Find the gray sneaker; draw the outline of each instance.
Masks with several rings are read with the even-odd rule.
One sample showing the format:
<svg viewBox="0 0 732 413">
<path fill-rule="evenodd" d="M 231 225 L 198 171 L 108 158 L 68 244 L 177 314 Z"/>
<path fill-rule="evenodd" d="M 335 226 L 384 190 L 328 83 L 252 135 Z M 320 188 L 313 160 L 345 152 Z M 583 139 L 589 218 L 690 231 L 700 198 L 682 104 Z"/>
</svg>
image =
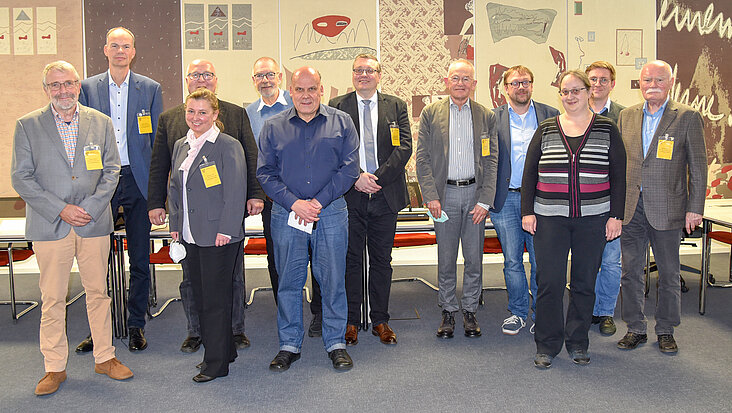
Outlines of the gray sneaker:
<svg viewBox="0 0 732 413">
<path fill-rule="evenodd" d="M 509 335 L 514 335 L 518 334 L 521 329 L 525 326 L 525 320 L 517 315 L 512 315 L 503 321 L 502 328 L 502 333 Z"/>
</svg>

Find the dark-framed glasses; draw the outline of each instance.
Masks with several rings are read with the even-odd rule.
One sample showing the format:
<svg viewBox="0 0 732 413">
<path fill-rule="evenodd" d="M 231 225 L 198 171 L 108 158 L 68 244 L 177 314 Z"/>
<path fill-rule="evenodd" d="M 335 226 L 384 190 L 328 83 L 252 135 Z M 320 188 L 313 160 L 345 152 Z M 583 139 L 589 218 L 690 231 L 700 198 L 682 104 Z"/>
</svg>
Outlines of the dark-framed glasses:
<svg viewBox="0 0 732 413">
<path fill-rule="evenodd" d="M 254 79 L 258 81 L 262 81 L 265 77 L 269 80 L 274 80 L 277 74 L 278 73 L 272 72 L 268 72 L 264 73 L 257 73 L 253 75 Z"/>
<path fill-rule="evenodd" d="M 527 88 L 534 82 L 530 80 L 525 80 L 523 81 L 513 81 L 509 83 L 506 84 L 509 85 L 515 89 L 519 89 L 519 86 L 524 86 L 522 87 Z"/>
</svg>

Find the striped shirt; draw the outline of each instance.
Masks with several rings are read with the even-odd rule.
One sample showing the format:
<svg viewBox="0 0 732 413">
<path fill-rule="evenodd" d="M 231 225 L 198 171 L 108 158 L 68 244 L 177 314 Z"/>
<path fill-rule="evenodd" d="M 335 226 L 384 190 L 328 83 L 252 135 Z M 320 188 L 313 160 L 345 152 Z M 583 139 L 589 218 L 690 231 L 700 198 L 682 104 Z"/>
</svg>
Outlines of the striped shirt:
<svg viewBox="0 0 732 413">
<path fill-rule="evenodd" d="M 566 136 L 556 118 L 550 118 L 541 123 L 527 153 L 522 188 L 522 215 L 562 216 L 571 218 L 606 214 L 621 219 L 623 215 L 625 194 L 625 150 L 617 128 L 610 119 L 602 116 L 595 116 L 583 135 L 575 137 Z"/>
<path fill-rule="evenodd" d="M 67 122 L 63 120 L 52 104 L 51 106 L 58 132 L 64 145 L 69 163 L 69 164 L 73 169 L 75 152 L 79 129 L 79 109 L 78 102 L 73 116 L 71 122 Z"/>
<path fill-rule="evenodd" d="M 474 141 L 472 113 L 469 103 L 469 99 L 460 107 L 450 99 L 449 135 L 449 147 L 447 180 L 467 180 L 475 177 L 475 171 L 473 147 L 473 139 Z"/>
</svg>

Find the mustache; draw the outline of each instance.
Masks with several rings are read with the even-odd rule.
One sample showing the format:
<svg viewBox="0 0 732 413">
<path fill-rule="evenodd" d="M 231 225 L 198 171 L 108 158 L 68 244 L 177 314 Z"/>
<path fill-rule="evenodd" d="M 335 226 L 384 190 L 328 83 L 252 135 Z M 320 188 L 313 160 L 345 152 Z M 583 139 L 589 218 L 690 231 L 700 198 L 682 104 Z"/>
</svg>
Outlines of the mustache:
<svg viewBox="0 0 732 413">
<path fill-rule="evenodd" d="M 663 90 L 660 88 L 650 88 L 646 90 L 646 93 L 663 93 Z"/>
</svg>

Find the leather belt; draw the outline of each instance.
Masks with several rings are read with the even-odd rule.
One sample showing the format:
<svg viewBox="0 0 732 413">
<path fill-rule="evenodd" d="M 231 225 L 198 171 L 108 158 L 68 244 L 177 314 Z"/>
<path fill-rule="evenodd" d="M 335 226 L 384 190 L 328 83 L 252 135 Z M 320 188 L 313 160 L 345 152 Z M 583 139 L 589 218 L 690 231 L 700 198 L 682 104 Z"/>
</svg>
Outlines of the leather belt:
<svg viewBox="0 0 732 413">
<path fill-rule="evenodd" d="M 521 192 L 521 188 L 508 188 L 508 191 L 513 192 Z"/>
<path fill-rule="evenodd" d="M 461 186 L 467 186 L 475 183 L 476 181 L 474 177 L 467 180 L 447 180 L 447 184 L 460 187 Z"/>
</svg>

